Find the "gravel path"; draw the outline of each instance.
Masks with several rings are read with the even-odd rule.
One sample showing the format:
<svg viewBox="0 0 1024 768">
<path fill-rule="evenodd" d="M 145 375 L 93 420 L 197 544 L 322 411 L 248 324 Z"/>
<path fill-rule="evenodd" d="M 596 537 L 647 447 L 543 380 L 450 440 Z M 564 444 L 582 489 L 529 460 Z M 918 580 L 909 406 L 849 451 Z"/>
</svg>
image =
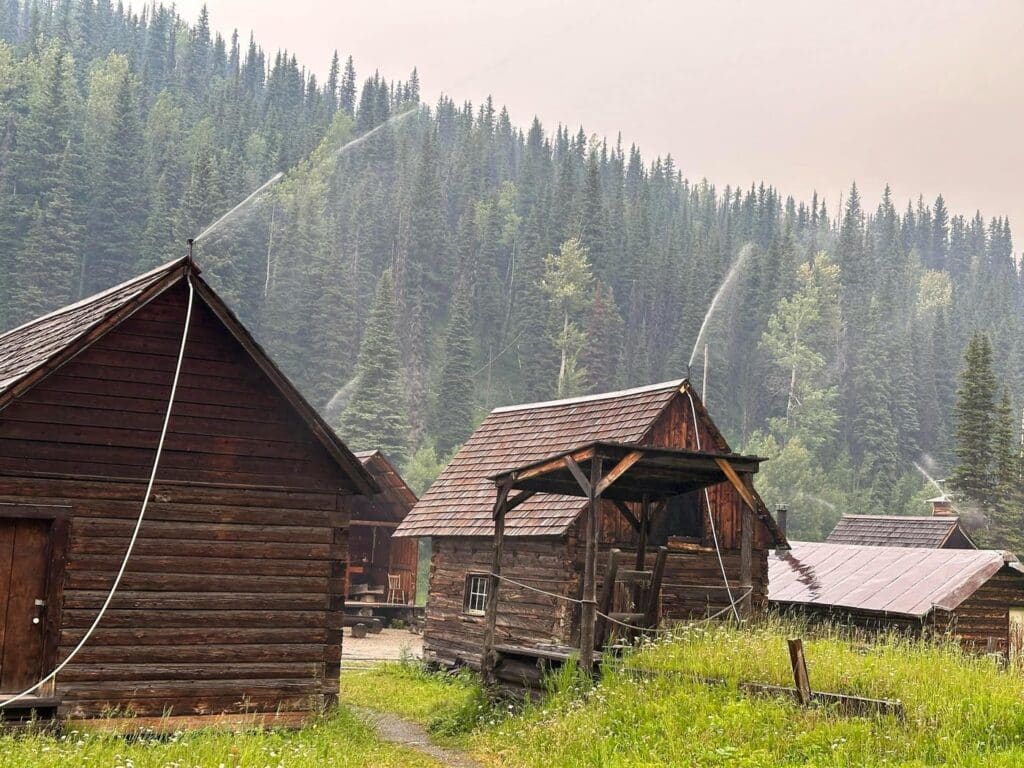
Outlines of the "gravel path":
<svg viewBox="0 0 1024 768">
<path fill-rule="evenodd" d="M 369 662 L 400 660 L 403 656 L 422 657 L 422 635 L 414 634 L 405 629 L 384 629 L 378 634 L 369 634 L 363 638 L 351 637 L 350 629 L 345 628 L 343 640 L 342 669 L 365 666 Z"/>
<path fill-rule="evenodd" d="M 447 768 L 482 768 L 481 764 L 461 752 L 443 748 L 431 743 L 428 734 L 420 725 L 393 715 L 359 708 L 352 709 L 373 728 L 381 740 L 405 746 L 432 758 Z"/>
</svg>

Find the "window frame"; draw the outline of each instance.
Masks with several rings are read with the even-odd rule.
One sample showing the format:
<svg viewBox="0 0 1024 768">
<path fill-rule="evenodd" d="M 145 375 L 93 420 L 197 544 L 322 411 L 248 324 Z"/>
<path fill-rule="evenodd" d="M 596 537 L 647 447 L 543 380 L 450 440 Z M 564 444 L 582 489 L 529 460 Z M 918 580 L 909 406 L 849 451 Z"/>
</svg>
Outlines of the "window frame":
<svg viewBox="0 0 1024 768">
<path fill-rule="evenodd" d="M 466 574 L 464 584 L 463 607 L 463 614 L 470 616 L 485 616 L 487 601 L 489 597 L 490 579 L 489 574 L 478 572 L 470 572 Z M 473 607 L 476 602 L 475 598 L 479 598 L 480 608 Z M 482 589 L 474 589 L 474 585 L 482 585 Z"/>
</svg>

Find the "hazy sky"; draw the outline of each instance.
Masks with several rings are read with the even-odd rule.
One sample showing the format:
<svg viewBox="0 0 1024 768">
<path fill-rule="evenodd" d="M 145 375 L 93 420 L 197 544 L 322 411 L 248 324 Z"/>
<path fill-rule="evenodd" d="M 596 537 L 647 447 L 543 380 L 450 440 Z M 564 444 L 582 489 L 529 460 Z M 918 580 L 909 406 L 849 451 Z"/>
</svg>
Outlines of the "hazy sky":
<svg viewBox="0 0 1024 768">
<path fill-rule="evenodd" d="M 488 94 L 509 107 L 514 123 L 525 127 L 536 113 L 549 130 L 558 122 L 639 145 L 646 158 L 670 152 L 688 178 L 706 177 L 720 187 L 763 180 L 802 200 L 818 189 L 834 211 L 841 191 L 856 179 L 870 207 L 875 205 L 886 181 L 892 185 L 900 205 L 922 193 L 929 201 L 942 191 L 952 212 L 1009 215 L 1016 226 L 1016 251 L 1024 244 L 1024 0 L 904 0 L 845 2 L 826 0 L 656 0 L 627 2 L 532 0 L 207 0 L 213 27 L 226 33 L 237 27 L 245 40 L 250 29 L 265 49 L 286 48 L 322 76 L 335 49 L 354 58 L 360 80 L 377 69 L 387 78 L 404 78 L 417 65 L 425 99 L 431 103 L 440 92 L 476 103 Z M 204 0 L 176 0 L 184 17 L 194 19 Z"/>
</svg>

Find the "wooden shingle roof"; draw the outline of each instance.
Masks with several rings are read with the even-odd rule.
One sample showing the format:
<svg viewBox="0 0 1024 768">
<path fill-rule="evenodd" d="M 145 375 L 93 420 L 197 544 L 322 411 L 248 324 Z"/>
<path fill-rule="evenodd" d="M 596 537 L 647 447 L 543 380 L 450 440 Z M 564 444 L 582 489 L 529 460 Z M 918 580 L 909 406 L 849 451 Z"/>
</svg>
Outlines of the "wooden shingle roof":
<svg viewBox="0 0 1024 768">
<path fill-rule="evenodd" d="M 380 492 L 369 500 L 374 512 L 393 522 L 400 522 L 417 501 L 416 495 L 406 483 L 394 466 L 380 450 L 356 451 L 355 455 L 377 482 Z M 353 509 L 352 518 L 354 520 L 361 517 L 363 510 L 357 507 Z"/>
<path fill-rule="evenodd" d="M 640 442 L 683 386 L 683 379 L 640 388 L 571 399 L 499 408 L 491 412 L 416 505 L 395 533 L 406 536 L 492 536 L 494 529 L 491 513 L 495 500 L 495 485 L 488 478 L 502 471 L 543 459 L 585 443 L 600 441 L 627 443 Z M 508 513 L 504 529 L 507 536 L 562 536 L 573 523 L 583 507 L 581 499 L 568 496 L 538 494 Z"/>
<path fill-rule="evenodd" d="M 960 526 L 958 516 L 899 516 L 877 515 L 847 515 L 842 516 L 827 538 L 828 543 L 874 546 L 884 546 L 938 548 L 954 544 L 959 548 L 977 548 Z"/>
<path fill-rule="evenodd" d="M 277 389 L 317 439 L 359 493 L 372 494 L 378 490 L 376 482 L 362 464 L 276 365 L 219 296 L 199 275 L 199 269 L 189 256 L 172 261 L 114 287 L 57 310 L 0 335 L 0 418 L 7 405 L 64 365 L 171 287 L 189 279 L 195 290 L 195 299 L 208 307 Z"/>
<path fill-rule="evenodd" d="M 999 551 L 986 550 L 909 548 L 791 541 L 791 551 L 769 554 L 769 601 L 776 604 L 798 604 L 822 607 L 834 607 L 874 613 L 922 618 L 936 608 L 952 611 L 1005 566 L 1019 573 L 1020 565 L 1011 556 Z M 1020 584 L 1024 589 L 1024 575 Z"/>
</svg>

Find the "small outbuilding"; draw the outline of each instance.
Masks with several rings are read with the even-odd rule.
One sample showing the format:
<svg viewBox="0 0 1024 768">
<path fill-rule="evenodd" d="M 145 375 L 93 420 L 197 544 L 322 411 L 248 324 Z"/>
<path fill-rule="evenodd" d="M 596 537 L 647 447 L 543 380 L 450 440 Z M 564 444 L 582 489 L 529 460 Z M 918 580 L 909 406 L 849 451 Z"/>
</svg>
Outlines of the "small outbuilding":
<svg viewBox="0 0 1024 768">
<path fill-rule="evenodd" d="M 959 517 L 953 510 L 948 498 L 942 496 L 928 501 L 932 504 L 933 514 L 929 516 L 908 516 L 844 514 L 826 539 L 828 543 L 872 546 L 884 546 L 959 549 L 977 549 L 976 545 L 962 525 Z"/>
<path fill-rule="evenodd" d="M 769 602 L 778 610 L 849 625 L 870 631 L 897 631 L 930 636 L 953 635 L 970 651 L 1019 655 L 1024 624 L 1024 569 L 1014 556 L 1000 551 L 969 549 L 939 549 L 804 542 L 792 542 L 790 551 L 774 553 L 769 557 Z"/>
<path fill-rule="evenodd" d="M 353 502 L 348 541 L 349 560 L 347 593 L 352 607 L 388 608 L 393 609 L 415 603 L 418 556 L 418 543 L 416 539 L 394 537 L 393 533 L 418 500 L 415 494 L 384 454 L 376 450 L 355 453 L 382 490 L 373 497 L 356 497 Z"/>
<path fill-rule="evenodd" d="M 767 551 L 788 544 L 751 483 L 761 459 L 734 455 L 686 379 L 646 387 L 564 400 L 500 408 L 487 417 L 397 529 L 396 536 L 431 536 L 432 552 L 424 637 L 425 658 L 441 664 L 493 668 L 505 661 L 513 677 L 533 669 L 538 657 L 559 660 L 578 648 L 581 658 L 598 651 L 617 627 L 607 616 L 629 625 L 656 625 L 660 620 L 715 616 L 731 611 L 730 593 L 741 614 L 764 610 L 767 600 Z"/>
<path fill-rule="evenodd" d="M 269 358 L 187 258 L 174 261 L 120 285 L 0 335 L 0 694 L 13 695 L 38 682 L 72 653 L 97 618 L 122 565 L 143 504 L 172 390 L 193 288 L 194 295 L 178 384 L 153 492 L 120 585 L 94 633 L 56 678 L 4 713 L 27 709 L 63 717 L 93 717 L 112 713 L 145 717 L 257 714 L 275 722 L 296 721 L 336 701 L 339 685 L 348 523 L 353 498 L 377 492 L 375 480 Z"/>
</svg>

